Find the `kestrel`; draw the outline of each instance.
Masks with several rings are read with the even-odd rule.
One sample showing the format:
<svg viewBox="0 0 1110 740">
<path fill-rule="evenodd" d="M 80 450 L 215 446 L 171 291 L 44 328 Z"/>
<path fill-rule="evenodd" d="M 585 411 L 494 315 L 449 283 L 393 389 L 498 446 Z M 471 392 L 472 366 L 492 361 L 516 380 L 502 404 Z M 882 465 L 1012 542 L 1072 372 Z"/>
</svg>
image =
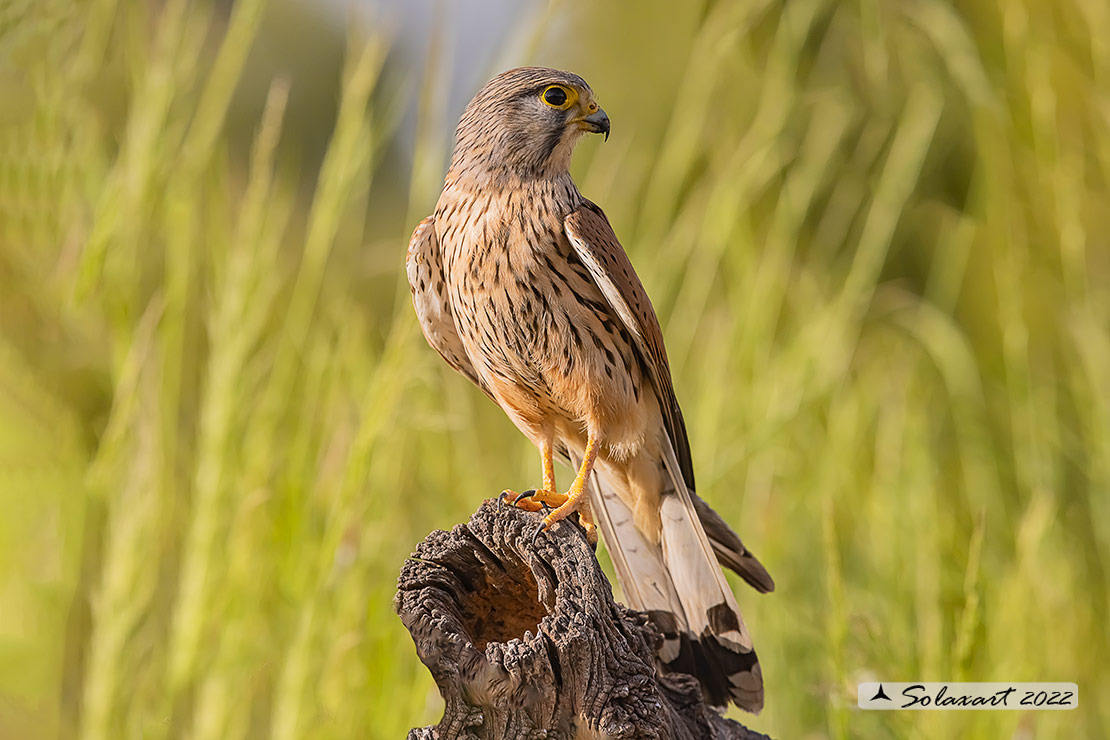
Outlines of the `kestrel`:
<svg viewBox="0 0 1110 740">
<path fill-rule="evenodd" d="M 580 194 L 568 170 L 573 149 L 585 132 L 609 134 L 611 122 L 585 81 L 577 75 L 548 68 L 517 68 L 497 76 L 478 91 L 461 116 L 451 163 L 435 212 L 416 227 L 407 252 L 407 273 L 425 339 L 452 367 L 480 387 L 539 449 L 543 466 L 541 488 L 515 499 L 528 510 L 554 506 L 539 525 L 545 529 L 581 508 L 580 518 L 589 528 L 591 511 L 601 530 L 629 606 L 647 612 L 664 635 L 663 668 L 697 675 L 709 702 L 720 707 L 731 701 L 753 713 L 763 706 L 763 678 L 748 632 L 718 560 L 762 593 L 774 590 L 769 574 L 722 519 L 696 494 L 689 442 L 672 383 L 660 325 L 644 289 L 602 210 Z M 553 459 L 558 452 L 578 468 L 567 494 L 557 494 Z"/>
</svg>

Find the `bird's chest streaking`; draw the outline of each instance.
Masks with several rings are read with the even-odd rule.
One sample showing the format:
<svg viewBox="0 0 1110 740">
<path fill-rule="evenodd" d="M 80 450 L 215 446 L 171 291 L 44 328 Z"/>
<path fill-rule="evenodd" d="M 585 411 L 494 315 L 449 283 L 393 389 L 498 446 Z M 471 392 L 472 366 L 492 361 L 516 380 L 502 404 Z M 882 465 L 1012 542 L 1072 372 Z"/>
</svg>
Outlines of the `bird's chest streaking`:
<svg viewBox="0 0 1110 740">
<path fill-rule="evenodd" d="M 459 335 L 476 370 L 493 393 L 513 408 L 526 426 L 565 422 L 582 427 L 605 429 L 608 444 L 629 445 L 642 436 L 641 371 L 631 339 L 576 254 L 564 232 L 564 218 L 582 203 L 581 197 L 567 177 L 566 181 L 542 181 L 504 191 L 445 190 L 437 209 L 436 221 L 450 298 Z"/>
</svg>

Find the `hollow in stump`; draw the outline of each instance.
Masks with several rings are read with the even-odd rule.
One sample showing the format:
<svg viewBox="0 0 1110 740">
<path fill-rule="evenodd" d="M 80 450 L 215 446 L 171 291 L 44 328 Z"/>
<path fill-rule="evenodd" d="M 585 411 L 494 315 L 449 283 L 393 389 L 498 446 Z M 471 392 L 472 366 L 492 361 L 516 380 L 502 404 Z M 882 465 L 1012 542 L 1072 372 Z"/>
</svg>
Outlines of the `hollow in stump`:
<svg viewBox="0 0 1110 740">
<path fill-rule="evenodd" d="M 663 641 L 644 615 L 616 603 L 609 583 L 581 529 L 573 520 L 566 520 L 533 538 L 540 516 L 493 500 L 483 503 L 467 523 L 448 531 L 432 531 L 403 565 L 393 606 L 413 638 L 419 657 L 431 673 L 446 703 L 440 724 L 411 730 L 409 738 L 512 740 L 524 738 L 580 738 L 770 740 L 722 716 L 704 703 L 699 683 L 689 674 L 659 674 L 654 654 Z"/>
</svg>

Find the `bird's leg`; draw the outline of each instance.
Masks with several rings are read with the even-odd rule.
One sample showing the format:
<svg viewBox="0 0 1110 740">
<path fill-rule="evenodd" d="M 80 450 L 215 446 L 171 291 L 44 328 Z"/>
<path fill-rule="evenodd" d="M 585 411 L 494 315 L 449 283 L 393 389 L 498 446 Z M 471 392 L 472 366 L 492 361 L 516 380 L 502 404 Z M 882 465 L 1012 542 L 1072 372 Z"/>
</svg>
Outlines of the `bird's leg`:
<svg viewBox="0 0 1110 740">
<path fill-rule="evenodd" d="M 542 475 L 543 481 L 542 488 L 538 490 L 533 490 L 518 494 L 510 490 L 504 491 L 499 498 L 512 500 L 513 504 L 529 511 L 538 511 L 542 509 L 544 504 L 553 507 L 558 507 L 566 501 L 566 497 L 556 491 L 556 486 L 553 457 L 553 429 L 541 439 L 540 448 L 543 471 Z"/>
<path fill-rule="evenodd" d="M 545 493 L 554 493 L 556 489 L 555 475 L 553 457 L 553 447 L 551 438 L 549 437 L 541 443 L 541 451 L 543 472 L 542 476 L 543 480 L 543 487 L 541 491 L 537 491 L 536 494 Z"/>
<path fill-rule="evenodd" d="M 582 499 L 586 493 L 586 483 L 596 461 L 598 444 L 596 438 L 591 434 L 588 439 L 582 463 L 579 468 L 576 477 L 562 503 L 556 509 L 545 516 L 540 526 L 539 531 L 546 529 L 555 523 L 565 518 L 577 510 L 584 503 Z M 588 534 L 594 530 L 592 519 L 588 514 L 588 505 L 587 510 L 582 512 L 585 516 L 580 515 L 580 519 Z"/>
</svg>

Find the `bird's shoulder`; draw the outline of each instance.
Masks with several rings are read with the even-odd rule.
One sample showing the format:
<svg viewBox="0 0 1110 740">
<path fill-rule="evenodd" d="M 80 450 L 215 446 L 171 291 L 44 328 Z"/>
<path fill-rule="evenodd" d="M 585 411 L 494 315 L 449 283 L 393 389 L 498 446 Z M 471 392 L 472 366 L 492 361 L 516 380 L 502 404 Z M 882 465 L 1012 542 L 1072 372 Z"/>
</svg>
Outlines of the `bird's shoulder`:
<svg viewBox="0 0 1110 740">
<path fill-rule="evenodd" d="M 426 258 L 426 253 L 429 248 L 434 248 L 435 236 L 435 214 L 426 217 L 420 221 L 414 229 L 410 238 L 406 253 L 406 263 L 411 266 L 414 262 L 418 262 Z"/>
</svg>

